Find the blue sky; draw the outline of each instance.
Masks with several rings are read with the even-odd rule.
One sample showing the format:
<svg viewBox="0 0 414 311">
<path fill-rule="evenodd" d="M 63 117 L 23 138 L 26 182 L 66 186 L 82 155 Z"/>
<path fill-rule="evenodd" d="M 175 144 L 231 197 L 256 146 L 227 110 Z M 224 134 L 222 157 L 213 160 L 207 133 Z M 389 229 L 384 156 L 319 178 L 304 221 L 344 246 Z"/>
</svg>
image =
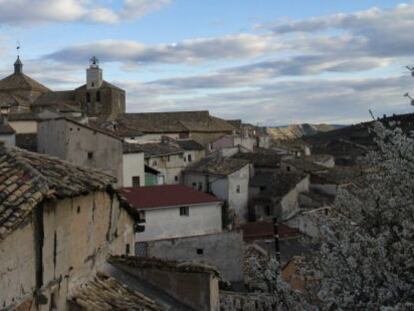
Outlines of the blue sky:
<svg viewBox="0 0 414 311">
<path fill-rule="evenodd" d="M 378 115 L 413 111 L 401 94 L 409 91 L 413 81 L 403 66 L 414 63 L 414 37 L 414 2 L 353 0 L 333 1 L 292 0 L 288 1 L 259 0 L 53 0 L 0 0 L 0 78 L 10 74 L 16 55 L 16 40 L 21 41 L 21 55 L 26 73 L 53 89 L 69 89 L 84 83 L 85 70 L 90 56 L 97 55 L 100 59 L 105 79 L 122 87 L 127 91 L 127 111 L 159 111 L 209 109 L 212 114 L 226 118 L 241 118 L 247 122 L 270 125 L 307 122 L 353 123 L 369 118 L 368 108 Z"/>
</svg>

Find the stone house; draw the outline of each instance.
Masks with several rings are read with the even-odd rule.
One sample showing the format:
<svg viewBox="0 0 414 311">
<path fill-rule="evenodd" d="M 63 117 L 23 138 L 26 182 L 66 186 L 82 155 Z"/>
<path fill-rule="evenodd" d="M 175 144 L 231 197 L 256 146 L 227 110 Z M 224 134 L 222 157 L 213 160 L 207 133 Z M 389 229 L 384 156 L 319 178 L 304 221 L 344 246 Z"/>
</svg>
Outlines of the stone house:
<svg viewBox="0 0 414 311">
<path fill-rule="evenodd" d="M 210 143 L 211 149 L 210 151 L 215 151 L 220 150 L 226 148 L 231 148 L 239 146 L 241 146 L 247 150 L 252 152 L 256 144 L 256 139 L 252 137 L 245 136 L 239 135 L 225 135 Z"/>
<path fill-rule="evenodd" d="M 171 144 L 170 142 L 161 142 L 159 143 L 136 144 L 144 153 L 145 160 L 145 164 L 151 168 L 159 172 L 159 177 L 162 181 L 161 180 L 161 184 L 179 184 L 181 181 L 181 175 L 182 171 L 186 166 L 187 164 L 184 160 L 184 150 L 179 146 L 175 144 Z"/>
<path fill-rule="evenodd" d="M 107 132 L 87 126 L 70 119 L 61 117 L 39 122 L 37 135 L 38 147 L 39 152 L 55 156 L 80 166 L 97 169 L 117 177 L 118 181 L 118 186 L 121 186 L 123 181 L 123 147 L 121 139 Z"/>
<path fill-rule="evenodd" d="M 6 115 L 0 114 L 0 141 L 4 142 L 7 145 L 14 146 L 16 143 L 16 137 L 15 139 L 16 134 L 15 130 L 12 128 L 8 122 L 7 117 Z"/>
<path fill-rule="evenodd" d="M 112 187 L 115 179 L 108 175 L 76 166 L 56 158 L 11 147 L 0 146 L 0 165 L 2 172 L 0 179 L 0 255 L 2 259 L 0 265 L 0 306 L 7 309 L 14 309 L 23 304 L 22 310 L 68 310 L 67 299 L 72 289 L 96 271 L 105 262 L 108 255 L 134 253 L 134 211 L 121 207 Z"/>
<path fill-rule="evenodd" d="M 163 136 L 167 136 L 174 139 L 191 139 L 206 147 L 209 143 L 222 136 L 228 134 L 232 134 L 234 130 L 233 126 L 224 120 L 210 115 L 208 111 L 184 111 L 180 112 L 168 112 L 146 113 L 126 113 L 118 117 L 114 122 L 115 128 L 127 128 L 143 134 L 141 136 L 137 135 L 133 135 L 133 137 L 126 137 L 126 139 L 134 139 L 139 143 L 160 142 Z"/>
<path fill-rule="evenodd" d="M 137 187 L 146 185 L 146 175 L 145 166 L 144 153 L 139 144 L 132 144 L 124 142 L 123 147 L 123 187 Z"/>
<path fill-rule="evenodd" d="M 212 194 L 225 202 L 226 216 L 229 222 L 237 225 L 248 220 L 248 193 L 250 170 L 250 162 L 246 160 L 220 157 L 213 155 L 205 158 L 189 166 L 183 172 L 183 183 L 188 186 L 194 189 Z"/>
<path fill-rule="evenodd" d="M 289 173 L 279 172 L 271 175 L 271 185 L 267 190 L 257 193 L 252 199 L 250 203 L 250 215 L 252 219 L 258 220 L 276 216 L 279 221 L 284 221 L 292 217 L 298 213 L 300 208 L 299 201 L 299 195 L 304 192 L 309 192 L 309 176 L 302 173 Z"/>
</svg>

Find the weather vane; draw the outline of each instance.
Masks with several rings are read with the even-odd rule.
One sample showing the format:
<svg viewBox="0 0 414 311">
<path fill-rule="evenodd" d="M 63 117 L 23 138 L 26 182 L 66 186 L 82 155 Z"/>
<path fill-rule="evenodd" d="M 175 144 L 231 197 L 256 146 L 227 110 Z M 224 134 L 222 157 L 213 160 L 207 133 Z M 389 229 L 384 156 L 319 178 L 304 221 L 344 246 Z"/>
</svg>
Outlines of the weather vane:
<svg viewBox="0 0 414 311">
<path fill-rule="evenodd" d="M 17 55 L 19 56 L 20 54 L 20 49 L 21 45 L 20 47 L 20 41 L 17 41 L 16 44 Z"/>
</svg>

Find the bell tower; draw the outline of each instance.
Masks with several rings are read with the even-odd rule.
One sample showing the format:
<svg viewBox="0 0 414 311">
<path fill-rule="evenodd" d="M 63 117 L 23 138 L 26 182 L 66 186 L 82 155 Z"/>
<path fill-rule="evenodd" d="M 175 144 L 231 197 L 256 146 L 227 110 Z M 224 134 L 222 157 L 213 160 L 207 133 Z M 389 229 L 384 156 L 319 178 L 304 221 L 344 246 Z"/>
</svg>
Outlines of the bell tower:
<svg viewBox="0 0 414 311">
<path fill-rule="evenodd" d="M 99 68 L 99 61 L 95 56 L 90 59 L 90 65 L 88 69 L 86 71 L 86 76 L 87 82 L 86 86 L 88 90 L 95 90 L 101 87 L 103 81 L 102 76 L 102 69 Z"/>
</svg>

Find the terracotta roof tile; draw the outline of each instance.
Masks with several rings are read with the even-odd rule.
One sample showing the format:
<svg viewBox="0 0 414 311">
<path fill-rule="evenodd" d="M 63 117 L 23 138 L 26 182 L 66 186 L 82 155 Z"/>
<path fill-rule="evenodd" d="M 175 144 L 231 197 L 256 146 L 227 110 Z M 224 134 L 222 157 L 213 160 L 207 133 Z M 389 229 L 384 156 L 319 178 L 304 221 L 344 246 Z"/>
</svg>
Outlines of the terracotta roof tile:
<svg viewBox="0 0 414 311">
<path fill-rule="evenodd" d="M 15 229 L 31 212 L 36 205 L 45 199 L 54 197 L 57 198 L 72 197 L 98 190 L 103 190 L 112 185 L 117 180 L 113 177 L 91 169 L 82 168 L 56 158 L 27 151 L 13 147 L 5 147 L 4 144 L 0 144 L 0 240 Z"/>
<path fill-rule="evenodd" d="M 223 157 L 219 157 L 214 155 L 212 156 L 206 157 L 195 163 L 189 166 L 185 171 L 190 172 L 195 172 L 220 176 L 226 176 L 235 172 L 239 170 L 250 163 L 248 160 Z"/>
<path fill-rule="evenodd" d="M 134 208 L 139 209 L 159 208 L 168 207 L 172 207 L 208 203 L 221 202 L 219 199 L 212 195 L 202 192 L 197 191 L 189 187 L 181 185 L 159 185 L 157 186 L 150 186 L 130 188 L 123 188 L 118 191 L 122 200 Z"/>
<path fill-rule="evenodd" d="M 106 311 L 113 310 L 127 310 L 150 311 L 165 310 L 153 300 L 138 292 L 130 289 L 113 278 L 99 272 L 93 279 L 83 284 L 72 290 L 72 292 L 68 298 L 69 303 L 78 307 L 82 310 Z"/>
</svg>

